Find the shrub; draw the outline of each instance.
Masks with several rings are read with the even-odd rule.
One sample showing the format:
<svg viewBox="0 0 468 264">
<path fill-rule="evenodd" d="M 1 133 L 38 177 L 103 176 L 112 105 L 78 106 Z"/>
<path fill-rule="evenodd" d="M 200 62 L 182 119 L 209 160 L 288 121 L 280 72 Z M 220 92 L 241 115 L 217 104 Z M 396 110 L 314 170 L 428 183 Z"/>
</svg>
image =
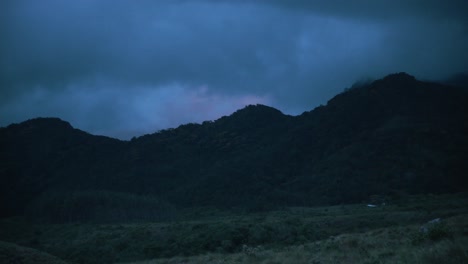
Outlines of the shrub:
<svg viewBox="0 0 468 264">
<path fill-rule="evenodd" d="M 259 246 L 255 247 L 247 246 L 248 245 L 243 245 L 242 250 L 243 253 L 248 256 L 253 257 L 257 257 L 255 258 L 261 257 L 265 254 L 263 247 Z"/>
<path fill-rule="evenodd" d="M 412 244 L 418 244 L 420 243 L 428 240 L 433 241 L 438 241 L 446 238 L 450 238 L 454 237 L 450 229 L 445 223 L 441 222 L 434 222 L 436 223 L 429 224 L 422 227 L 421 228 L 418 232 L 412 234 L 411 239 Z"/>
<path fill-rule="evenodd" d="M 441 240 L 445 238 L 451 238 L 452 236 L 452 234 L 450 230 L 447 225 L 440 222 L 430 226 L 428 229 L 427 236 L 430 240 L 435 241 Z"/>
</svg>

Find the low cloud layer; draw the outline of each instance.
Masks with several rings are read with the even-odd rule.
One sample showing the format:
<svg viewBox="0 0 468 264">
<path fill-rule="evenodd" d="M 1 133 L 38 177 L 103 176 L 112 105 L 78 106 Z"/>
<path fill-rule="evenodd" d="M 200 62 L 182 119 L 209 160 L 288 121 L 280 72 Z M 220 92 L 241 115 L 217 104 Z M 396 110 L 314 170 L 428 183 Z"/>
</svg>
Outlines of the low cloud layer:
<svg viewBox="0 0 468 264">
<path fill-rule="evenodd" d="M 71 122 L 75 126 L 89 132 L 127 139 L 131 137 L 190 122 L 216 119 L 248 104 L 259 103 L 271 105 L 289 114 L 298 114 L 322 104 L 360 78 L 377 78 L 393 72 L 405 71 L 422 79 L 441 79 L 455 73 L 467 71 L 468 22 L 466 16 L 468 10 L 466 1 L 352 1 L 353 5 L 330 1 L 233 1 L 124 1 L 18 0 L 7 0 L 0 3 L 0 110 L 0 126 L 39 116 L 56 116 Z"/>
</svg>

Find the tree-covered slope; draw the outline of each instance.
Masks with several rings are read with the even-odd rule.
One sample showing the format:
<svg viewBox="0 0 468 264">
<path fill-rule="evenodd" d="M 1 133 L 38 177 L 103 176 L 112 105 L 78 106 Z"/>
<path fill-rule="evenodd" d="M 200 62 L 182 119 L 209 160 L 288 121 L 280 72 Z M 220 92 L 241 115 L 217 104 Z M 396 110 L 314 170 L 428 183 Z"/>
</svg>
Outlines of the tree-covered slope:
<svg viewBox="0 0 468 264">
<path fill-rule="evenodd" d="M 166 207 L 215 206 L 226 208 L 237 207 L 259 210 L 288 205 L 308 205 L 359 202 L 374 194 L 466 191 L 468 164 L 468 93 L 465 89 L 434 83 L 419 81 L 403 72 L 347 90 L 331 99 L 327 104 L 298 116 L 288 116 L 273 108 L 261 105 L 249 106 L 225 117 L 200 124 L 189 124 L 125 141 L 91 135 L 73 128 L 67 122 L 51 118 L 34 119 L 0 129 L 1 195 L 1 212 L 5 215 L 17 214 L 36 206 L 47 206 L 57 195 L 83 197 L 82 193 L 96 192 L 96 198 L 88 201 L 82 210 L 93 210 L 103 198 L 98 195 L 106 194 L 107 200 L 127 194 L 133 200 L 143 196 L 146 209 L 150 196 Z M 138 208 L 137 202 L 129 203 Z M 122 212 L 129 205 L 122 205 Z"/>
</svg>

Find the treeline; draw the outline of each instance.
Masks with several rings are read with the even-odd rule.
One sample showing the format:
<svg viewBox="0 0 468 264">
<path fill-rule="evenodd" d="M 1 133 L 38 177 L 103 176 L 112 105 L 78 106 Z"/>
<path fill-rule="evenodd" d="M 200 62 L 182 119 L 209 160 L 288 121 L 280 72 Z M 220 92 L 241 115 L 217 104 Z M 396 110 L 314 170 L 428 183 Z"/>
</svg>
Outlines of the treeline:
<svg viewBox="0 0 468 264">
<path fill-rule="evenodd" d="M 162 221 L 171 220 L 175 215 L 175 207 L 163 200 L 154 196 L 137 195 L 128 193 L 116 192 L 101 190 L 89 190 L 87 191 L 53 191 L 44 193 L 41 195 L 26 208 L 25 215 L 31 220 L 35 222 L 56 223 L 73 223 L 78 222 L 107 223 L 145 221 Z"/>
<path fill-rule="evenodd" d="M 189 124 L 126 141 L 94 136 L 73 128 L 62 120 L 45 118 L 30 120 L 0 130 L 0 217 L 18 215 L 24 212 L 44 218 L 71 221 L 86 219 L 145 219 L 158 218 L 160 212 L 173 205 L 179 208 L 214 207 L 225 210 L 239 208 L 250 211 L 263 211 L 292 206 L 309 206 L 356 203 L 365 201 L 372 195 L 392 195 L 401 191 L 410 194 L 464 192 L 468 187 L 466 172 L 468 168 L 468 93 L 464 90 L 433 83 L 421 82 L 406 74 L 395 74 L 374 82 L 361 85 L 336 96 L 325 105 L 295 117 L 285 115 L 273 108 L 260 105 L 246 107 L 216 121 L 199 124 Z"/>
</svg>

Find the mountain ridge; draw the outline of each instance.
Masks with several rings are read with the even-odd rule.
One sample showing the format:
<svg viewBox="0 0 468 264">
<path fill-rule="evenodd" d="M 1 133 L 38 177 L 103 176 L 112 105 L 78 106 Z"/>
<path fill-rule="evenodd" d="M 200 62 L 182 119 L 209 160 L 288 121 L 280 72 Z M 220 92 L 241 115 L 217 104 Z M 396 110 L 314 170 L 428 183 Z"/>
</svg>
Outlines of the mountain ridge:
<svg viewBox="0 0 468 264">
<path fill-rule="evenodd" d="M 266 210 L 280 206 L 303 206 L 359 202 L 374 194 L 387 195 L 399 193 L 455 192 L 466 191 L 467 181 L 465 174 L 468 144 L 468 94 L 465 90 L 430 82 L 422 82 L 405 73 L 398 73 L 346 91 L 330 99 L 327 104 L 297 116 L 289 116 L 274 108 L 262 105 L 248 106 L 227 116 L 200 124 L 187 124 L 124 141 L 89 134 L 73 127 L 67 122 L 56 119 L 35 119 L 0 129 L 0 157 L 3 161 L 0 179 L 3 183 L 1 200 L 9 201 L 0 208 L 5 215 L 25 213 L 50 205 L 55 196 L 68 197 L 74 193 L 101 191 L 129 194 L 156 197 L 162 203 L 176 207 L 213 206 L 224 208 L 242 207 L 251 210 Z M 42 123 L 38 132 L 31 134 L 31 124 Z"/>
</svg>

